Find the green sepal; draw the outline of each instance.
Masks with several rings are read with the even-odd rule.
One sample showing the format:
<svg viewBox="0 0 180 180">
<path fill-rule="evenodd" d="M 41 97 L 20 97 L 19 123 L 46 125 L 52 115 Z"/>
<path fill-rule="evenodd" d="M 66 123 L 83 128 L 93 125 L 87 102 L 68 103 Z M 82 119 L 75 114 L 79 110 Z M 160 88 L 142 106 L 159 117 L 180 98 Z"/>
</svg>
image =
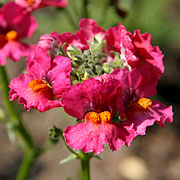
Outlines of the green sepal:
<svg viewBox="0 0 180 180">
<path fill-rule="evenodd" d="M 100 160 L 102 160 L 100 156 L 98 155 L 93 154 L 92 158 L 93 157 L 94 157 Z"/>
<path fill-rule="evenodd" d="M 73 160 L 77 159 L 77 156 L 75 154 L 71 154 L 64 159 L 59 162 L 60 164 L 64 164 L 72 161 Z"/>
</svg>

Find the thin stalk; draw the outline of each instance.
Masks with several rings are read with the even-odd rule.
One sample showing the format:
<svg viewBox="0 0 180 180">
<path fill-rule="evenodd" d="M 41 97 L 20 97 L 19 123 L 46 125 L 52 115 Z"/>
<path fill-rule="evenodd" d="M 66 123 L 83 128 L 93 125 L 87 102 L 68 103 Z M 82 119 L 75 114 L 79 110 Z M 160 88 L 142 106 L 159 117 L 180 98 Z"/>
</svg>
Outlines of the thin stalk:
<svg viewBox="0 0 180 180">
<path fill-rule="evenodd" d="M 63 141 L 63 142 L 68 150 L 72 153 L 75 154 L 79 159 L 80 157 L 78 153 L 77 153 L 66 144 L 65 140 L 63 135 L 61 135 L 61 137 Z"/>
<path fill-rule="evenodd" d="M 82 175 L 82 180 L 90 180 L 90 158 L 86 157 L 88 158 L 85 158 L 81 159 L 81 163 Z"/>
<path fill-rule="evenodd" d="M 28 132 L 24 126 L 21 120 L 20 114 L 19 113 L 15 108 L 13 103 L 9 101 L 8 93 L 9 91 L 8 85 L 9 85 L 8 77 L 6 72 L 5 67 L 0 66 L 0 82 L 2 94 L 3 99 L 5 107 L 9 116 L 9 118 L 12 123 L 15 127 L 15 131 L 17 135 L 22 141 L 27 149 L 31 149 L 35 148 L 33 141 L 30 134 Z"/>
<path fill-rule="evenodd" d="M 14 132 L 15 132 L 17 137 L 22 141 L 24 151 L 25 151 L 23 160 L 20 168 L 17 175 L 16 180 L 25 180 L 28 175 L 29 171 L 31 167 L 34 162 L 43 151 L 39 148 L 35 146 L 31 136 L 27 130 L 24 126 L 19 113 L 15 108 L 13 103 L 9 101 L 8 94 L 9 90 L 8 86 L 9 84 L 8 77 L 6 72 L 5 67 L 0 66 L 0 82 L 3 100 L 4 100 L 4 104 L 8 114 L 9 118 L 10 119 L 6 121 L 9 122 L 14 126 Z"/>
<path fill-rule="evenodd" d="M 25 180 L 27 177 L 31 167 L 35 160 L 33 151 L 28 151 L 30 152 L 26 152 L 24 155 L 23 160 L 21 164 L 20 168 L 16 177 L 16 180 Z"/>
</svg>

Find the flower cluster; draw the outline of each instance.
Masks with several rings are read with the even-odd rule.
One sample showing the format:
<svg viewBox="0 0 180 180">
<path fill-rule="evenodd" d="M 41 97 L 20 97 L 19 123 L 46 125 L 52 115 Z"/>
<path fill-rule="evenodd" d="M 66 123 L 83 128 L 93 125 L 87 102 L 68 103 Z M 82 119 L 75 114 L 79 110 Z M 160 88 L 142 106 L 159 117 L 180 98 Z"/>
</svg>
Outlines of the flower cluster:
<svg viewBox="0 0 180 180">
<path fill-rule="evenodd" d="M 27 59 L 27 73 L 23 74 L 13 79 L 10 84 L 10 101 L 19 98 L 19 103 L 23 104 L 25 109 L 35 108 L 42 112 L 57 107 L 63 107 L 66 113 L 77 119 L 76 125 L 66 127 L 63 134 L 68 145 L 75 150 L 81 150 L 86 153 L 91 152 L 97 154 L 104 150 L 103 144 L 108 144 L 111 150 L 119 150 L 123 144 L 128 146 L 137 135 L 145 135 L 147 126 L 152 126 L 156 121 L 161 127 L 167 122 L 171 123 L 173 114 L 171 106 L 167 106 L 156 100 L 151 100 L 150 97 L 156 94 L 156 87 L 159 79 L 164 71 L 163 59 L 163 55 L 159 48 L 151 45 L 151 35 L 147 33 L 142 34 L 137 30 L 132 33 L 128 32 L 122 24 L 116 27 L 110 28 L 106 31 L 99 27 L 95 21 L 91 19 L 82 19 L 80 22 L 80 29 L 74 34 L 67 32 L 60 34 L 56 32 L 42 36 L 36 46 L 33 47 L 33 51 Z"/>
<path fill-rule="evenodd" d="M 28 45 L 22 42 L 23 39 L 31 37 L 33 33 L 36 29 L 37 27 L 37 23 L 31 13 L 33 10 L 45 7 L 45 6 L 49 6 L 64 7 L 67 5 L 67 0 L 17 0 L 14 2 L 9 2 L 5 4 L 4 5 L 0 10 L 0 66 L 4 66 L 6 62 L 6 56 L 14 61 L 18 61 L 22 56 L 29 56 L 32 52 L 32 45 Z"/>
</svg>

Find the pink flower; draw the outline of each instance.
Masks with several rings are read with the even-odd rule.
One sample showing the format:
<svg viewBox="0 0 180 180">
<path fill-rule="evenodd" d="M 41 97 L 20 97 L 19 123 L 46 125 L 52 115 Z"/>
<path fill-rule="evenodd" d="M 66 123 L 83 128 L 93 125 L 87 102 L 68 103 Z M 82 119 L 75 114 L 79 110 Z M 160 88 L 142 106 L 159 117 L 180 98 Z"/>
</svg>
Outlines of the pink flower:
<svg viewBox="0 0 180 180">
<path fill-rule="evenodd" d="M 54 31 L 54 32 L 50 34 L 46 34 L 40 37 L 40 39 L 38 43 L 37 42 L 37 47 L 41 47 L 40 48 L 45 50 L 50 56 L 51 57 L 55 57 L 58 51 L 58 36 L 57 32 Z"/>
<path fill-rule="evenodd" d="M 80 30 L 75 33 L 76 34 L 71 34 L 70 32 L 66 32 L 59 35 L 60 42 L 65 43 L 65 42 L 67 43 L 66 47 L 67 47 L 71 44 L 79 48 L 83 51 L 87 49 L 89 49 L 88 41 L 93 42 L 93 38 L 96 36 L 98 36 L 99 39 L 102 40 L 105 38 L 105 31 L 99 26 L 98 26 L 96 21 L 95 20 L 83 18 L 83 19 L 80 20 L 79 24 Z"/>
<path fill-rule="evenodd" d="M 144 135 L 146 131 L 146 126 L 152 126 L 156 121 L 160 126 L 164 126 L 165 122 L 173 123 L 172 122 L 173 120 L 172 115 L 173 117 L 172 106 L 170 106 L 166 107 L 165 105 L 158 101 L 154 100 L 150 100 L 149 97 L 154 93 L 150 93 L 153 92 L 155 87 L 153 86 L 155 85 L 148 84 L 148 76 L 146 76 L 145 77 L 146 73 L 145 71 L 144 76 L 142 74 L 138 72 L 138 69 L 133 69 L 130 73 L 128 70 L 124 69 L 115 69 L 111 74 L 112 77 L 119 80 L 121 83 L 123 94 L 124 106 L 122 106 L 122 102 L 121 97 L 117 97 L 117 107 L 123 121 L 130 122 L 134 124 L 134 131 L 135 129 L 137 135 Z"/>
<path fill-rule="evenodd" d="M 73 126 L 68 126 L 64 131 L 64 135 L 66 142 L 69 146 L 75 150 L 81 149 L 84 153 L 93 152 L 97 154 L 104 150 L 103 143 L 108 144 L 111 150 L 120 150 L 121 146 L 125 144 L 129 146 L 131 141 L 134 139 L 135 135 L 134 131 L 132 129 L 133 123 L 121 123 L 113 122 L 112 119 L 115 114 L 117 110 L 115 102 L 118 94 L 121 94 L 120 84 L 118 80 L 108 78 L 104 81 L 95 80 L 94 78 L 90 78 L 82 83 L 78 83 L 65 92 L 62 98 L 62 102 L 64 106 L 65 111 L 70 115 L 81 120 L 82 121 Z"/>
<path fill-rule="evenodd" d="M 62 95 L 64 93 L 65 89 L 71 86 L 70 76 L 71 68 L 71 62 L 68 57 L 59 56 L 55 57 L 51 63 L 51 58 L 41 49 L 37 47 L 35 54 L 34 59 L 29 65 L 29 72 L 25 74 L 21 74 L 20 77 L 17 77 L 12 80 L 9 87 L 10 87 L 9 98 L 12 101 L 19 97 L 19 103 L 23 104 L 25 109 L 30 110 L 30 108 L 34 108 L 39 110 L 39 111 L 43 112 L 52 108 L 57 107 L 61 107 L 62 103 L 58 100 Z"/>
<path fill-rule="evenodd" d="M 141 67 L 145 68 L 150 72 L 153 79 L 157 82 L 158 80 L 161 76 L 164 71 L 164 67 L 162 59 L 163 59 L 163 55 L 159 48 L 160 47 L 154 46 L 154 48 L 151 44 L 151 35 L 147 33 L 142 34 L 141 35 L 139 30 L 134 31 L 134 35 L 127 31 L 123 25 L 119 24 L 120 25 L 115 27 L 107 29 L 107 50 L 109 54 L 111 50 L 112 51 L 119 52 L 124 65 L 126 67 L 131 70 L 132 69 Z M 113 56 L 112 54 L 109 55 Z"/>
<path fill-rule="evenodd" d="M 0 10 L 0 64 L 1 66 L 5 65 L 6 61 L 6 56 L 15 61 L 18 61 L 21 57 L 22 56 L 27 56 L 29 53 L 30 47 L 24 43 L 20 42 L 20 40 L 25 38 L 30 37 L 35 30 L 37 26 L 37 24 L 33 17 L 28 13 L 26 14 L 23 13 L 23 8 L 19 6 L 13 2 L 9 2 L 4 5 Z"/>
<path fill-rule="evenodd" d="M 67 5 L 67 0 L 15 0 L 15 2 L 24 8 L 28 11 L 31 11 L 41 8 L 48 6 L 64 7 L 68 6 Z"/>
</svg>

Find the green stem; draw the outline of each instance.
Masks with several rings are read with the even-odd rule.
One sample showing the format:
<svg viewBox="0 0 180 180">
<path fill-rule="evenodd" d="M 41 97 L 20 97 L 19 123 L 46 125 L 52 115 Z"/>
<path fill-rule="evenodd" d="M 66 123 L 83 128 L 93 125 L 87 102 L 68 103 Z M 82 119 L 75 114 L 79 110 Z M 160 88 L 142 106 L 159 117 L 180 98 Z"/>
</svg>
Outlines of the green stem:
<svg viewBox="0 0 180 180">
<path fill-rule="evenodd" d="M 66 144 L 65 139 L 63 135 L 61 135 L 61 137 L 63 141 L 63 142 L 68 150 L 72 153 L 74 154 L 79 158 L 80 158 L 78 153 L 77 153 Z"/>
<path fill-rule="evenodd" d="M 10 119 L 6 122 L 10 122 L 14 127 L 14 131 L 16 135 L 21 141 L 23 146 L 22 146 L 25 152 L 24 155 L 23 161 L 17 175 L 16 180 L 25 180 L 28 175 L 29 171 L 31 167 L 34 162 L 43 151 L 34 145 L 34 143 L 31 136 L 27 130 L 24 126 L 19 113 L 14 106 L 15 105 L 11 102 L 9 100 L 8 94 L 9 90 L 8 86 L 9 84 L 8 77 L 6 72 L 5 67 L 0 66 L 0 83 L 2 92 L 2 96 L 4 101 L 4 104 L 8 114 L 9 118 Z"/>
<path fill-rule="evenodd" d="M 15 131 L 17 135 L 22 141 L 24 144 L 26 149 L 34 149 L 35 147 L 32 139 L 31 136 L 26 129 L 23 124 L 21 120 L 21 118 L 19 113 L 15 108 L 13 102 L 9 101 L 8 93 L 9 91 L 8 85 L 9 85 L 8 77 L 6 72 L 5 67 L 0 66 L 0 82 L 2 93 L 2 95 L 5 107 L 9 116 L 10 120 L 15 127 Z"/>
<path fill-rule="evenodd" d="M 90 180 L 90 165 L 89 167 L 90 163 L 90 159 L 87 154 L 86 156 L 85 154 L 84 158 L 81 158 L 81 162 L 82 176 L 82 180 Z"/>
<path fill-rule="evenodd" d="M 24 155 L 23 160 L 21 164 L 21 166 L 16 177 L 16 180 L 25 180 L 27 177 L 31 167 L 35 160 L 33 151 L 28 151 L 30 152 L 26 152 Z"/>
</svg>

